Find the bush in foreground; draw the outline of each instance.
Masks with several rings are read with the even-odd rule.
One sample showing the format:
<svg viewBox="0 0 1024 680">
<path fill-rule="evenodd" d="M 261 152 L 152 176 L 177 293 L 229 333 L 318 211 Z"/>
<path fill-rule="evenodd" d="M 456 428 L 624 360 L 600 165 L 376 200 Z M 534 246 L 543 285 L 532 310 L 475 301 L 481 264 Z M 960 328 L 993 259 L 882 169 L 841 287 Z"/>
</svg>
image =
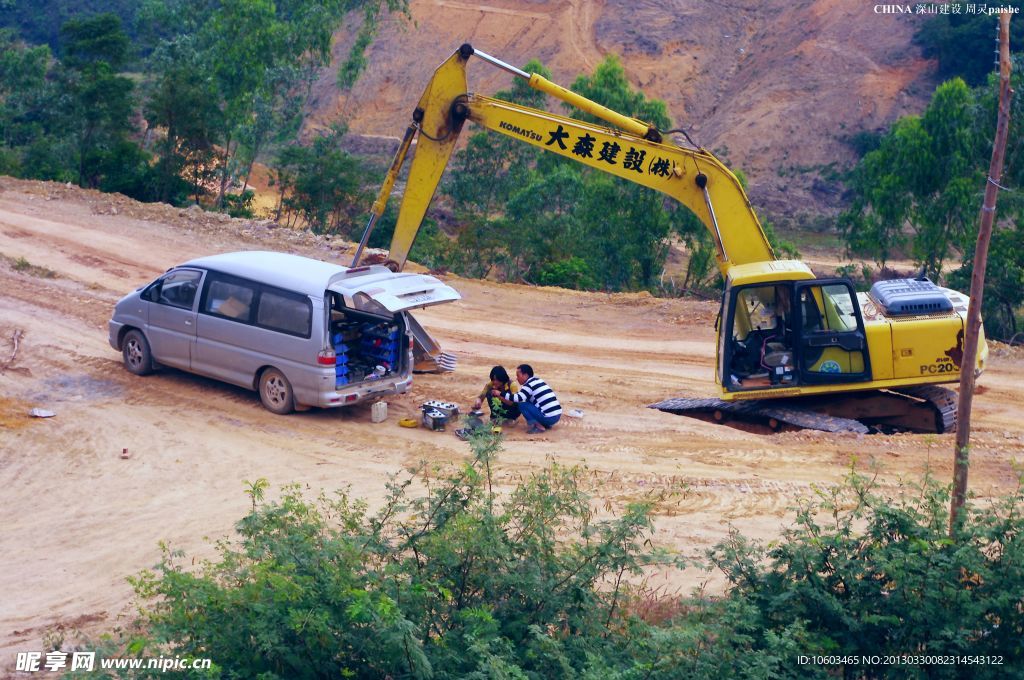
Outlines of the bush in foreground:
<svg viewBox="0 0 1024 680">
<path fill-rule="evenodd" d="M 346 493 L 306 500 L 297 487 L 288 487 L 278 502 L 263 502 L 263 483 L 250 486 L 254 510 L 237 524 L 238 538 L 218 544 L 219 557 L 190 570 L 168 550 L 157 569 L 132 579 L 139 595 L 150 602 L 141 635 L 127 643 L 132 656 L 161 653 L 214 659 L 216 678 L 633 678 L 1006 677 L 1021 659 L 1024 580 L 1019 492 L 988 511 L 972 509 L 956 543 L 944 536 L 946 492 L 928 478 L 916 494 L 894 503 L 874 494 L 868 481 L 859 477 L 801 504 L 795 525 L 766 548 L 734 535 L 709 553 L 710 564 L 724 572 L 732 586 L 723 598 L 660 598 L 642 585 L 644 566 L 682 562 L 651 546 L 653 502 L 629 505 L 620 518 L 599 522 L 581 485 L 581 470 L 552 465 L 498 496 L 490 468 L 500 442 L 481 435 L 472 440 L 472 461 L 443 475 L 424 468 L 389 485 L 386 501 L 377 513 Z M 800 664 L 799 656 L 884 655 L 1000 655 L 1003 666 Z"/>
</svg>

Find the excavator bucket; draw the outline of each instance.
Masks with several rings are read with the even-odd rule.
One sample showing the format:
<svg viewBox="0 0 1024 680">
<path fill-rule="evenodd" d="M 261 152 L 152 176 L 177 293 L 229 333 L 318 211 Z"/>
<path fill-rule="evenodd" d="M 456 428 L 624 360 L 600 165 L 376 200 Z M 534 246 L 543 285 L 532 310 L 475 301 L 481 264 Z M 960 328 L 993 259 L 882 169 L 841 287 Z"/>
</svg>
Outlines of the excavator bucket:
<svg viewBox="0 0 1024 680">
<path fill-rule="evenodd" d="M 408 325 L 414 340 L 413 352 L 414 372 L 419 373 L 432 373 L 453 372 L 456 368 L 457 360 L 456 356 L 448 352 L 443 351 L 433 338 L 411 314 L 407 314 Z"/>
</svg>

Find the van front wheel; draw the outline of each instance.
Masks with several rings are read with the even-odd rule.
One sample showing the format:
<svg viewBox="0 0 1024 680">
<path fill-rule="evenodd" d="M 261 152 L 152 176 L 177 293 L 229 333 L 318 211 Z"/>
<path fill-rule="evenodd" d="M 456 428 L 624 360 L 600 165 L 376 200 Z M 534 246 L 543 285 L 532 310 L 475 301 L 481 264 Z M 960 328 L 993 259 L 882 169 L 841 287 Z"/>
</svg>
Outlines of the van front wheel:
<svg viewBox="0 0 1024 680">
<path fill-rule="evenodd" d="M 139 330 L 131 330 L 125 335 L 122 345 L 122 350 L 124 365 L 127 370 L 136 375 L 143 376 L 153 372 L 153 363 L 150 347 L 144 335 Z"/>
<path fill-rule="evenodd" d="M 261 374 L 259 382 L 259 392 L 261 401 L 265 408 L 278 415 L 285 415 L 291 413 L 294 409 L 294 400 L 292 388 L 286 377 L 278 369 L 269 368 Z"/>
</svg>

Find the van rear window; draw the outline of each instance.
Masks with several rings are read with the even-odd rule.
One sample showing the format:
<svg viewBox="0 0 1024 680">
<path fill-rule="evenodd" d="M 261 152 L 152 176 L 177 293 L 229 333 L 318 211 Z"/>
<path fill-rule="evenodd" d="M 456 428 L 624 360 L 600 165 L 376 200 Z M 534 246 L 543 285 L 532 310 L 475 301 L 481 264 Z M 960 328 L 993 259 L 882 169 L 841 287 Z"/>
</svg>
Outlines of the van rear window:
<svg viewBox="0 0 1024 680">
<path fill-rule="evenodd" d="M 310 337 L 312 312 L 311 304 L 308 298 L 288 293 L 264 289 L 259 299 L 256 322 L 257 325 L 276 330 L 305 337 Z"/>
</svg>

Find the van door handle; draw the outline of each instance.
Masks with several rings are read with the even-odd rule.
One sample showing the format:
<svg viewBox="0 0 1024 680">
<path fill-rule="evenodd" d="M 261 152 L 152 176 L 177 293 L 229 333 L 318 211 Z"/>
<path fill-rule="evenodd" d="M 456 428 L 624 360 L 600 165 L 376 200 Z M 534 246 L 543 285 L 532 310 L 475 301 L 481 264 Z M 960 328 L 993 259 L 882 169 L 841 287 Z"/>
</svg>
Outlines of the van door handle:
<svg viewBox="0 0 1024 680">
<path fill-rule="evenodd" d="M 186 326 L 191 326 L 192 324 L 192 320 L 190 319 L 186 319 L 184 323 L 185 323 Z"/>
</svg>

